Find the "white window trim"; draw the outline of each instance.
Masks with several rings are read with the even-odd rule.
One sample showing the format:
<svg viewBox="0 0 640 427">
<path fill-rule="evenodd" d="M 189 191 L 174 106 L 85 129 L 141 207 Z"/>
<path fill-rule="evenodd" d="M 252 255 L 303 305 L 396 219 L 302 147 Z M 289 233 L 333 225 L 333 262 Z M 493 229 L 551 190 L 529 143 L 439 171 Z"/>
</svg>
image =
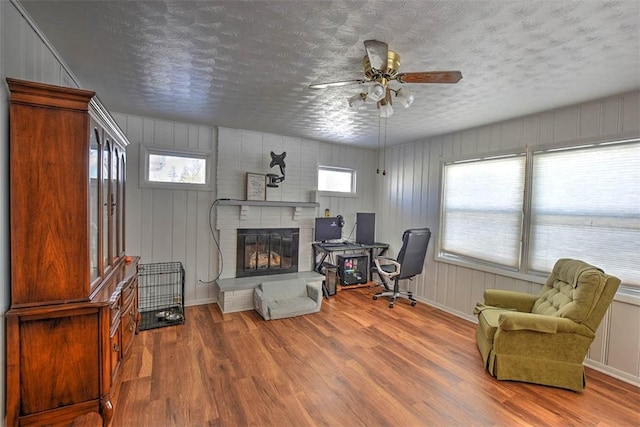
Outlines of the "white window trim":
<svg viewBox="0 0 640 427">
<path fill-rule="evenodd" d="M 325 191 L 318 191 L 318 195 L 322 197 L 335 197 L 352 198 L 356 198 L 358 197 L 356 193 L 339 192 Z"/>
<path fill-rule="evenodd" d="M 483 160 L 526 152 L 527 162 L 531 161 L 533 153 L 556 150 L 575 149 L 587 146 L 593 146 L 615 144 L 622 144 L 637 141 L 640 137 L 637 133 L 625 133 L 609 138 L 600 136 L 556 143 L 545 143 L 517 148 L 490 152 L 465 155 L 441 157 L 438 187 L 439 194 L 438 203 L 439 216 L 438 233 L 434 255 L 434 261 L 485 272 L 524 281 L 541 284 L 545 284 L 549 273 L 525 271 L 526 259 L 521 260 L 521 270 L 517 271 L 504 267 L 478 261 L 465 257 L 459 257 L 443 253 L 441 242 L 443 183 L 444 164 L 455 162 L 467 162 L 477 160 Z M 621 283 L 618 293 L 635 301 L 639 298 L 640 288 L 635 285 Z M 525 209 L 530 210 L 530 193 L 529 182 L 525 182 Z M 527 246 L 523 244 L 521 250 L 522 256 L 526 256 Z M 529 224 L 523 224 L 523 233 L 528 233 Z M 525 179 L 530 181 L 530 173 L 526 172 Z M 525 216 L 528 222 L 530 213 Z"/>
<path fill-rule="evenodd" d="M 319 196 L 328 197 L 336 197 L 353 198 L 357 198 L 357 189 L 356 185 L 357 181 L 357 173 L 356 169 L 347 168 L 331 166 L 319 165 L 318 167 L 318 171 L 323 170 L 345 172 L 351 173 L 352 180 L 351 184 L 352 192 L 325 191 L 319 191 L 317 192 Z"/>
<path fill-rule="evenodd" d="M 142 188 L 150 188 L 180 190 L 213 191 L 213 185 L 211 177 L 212 161 L 212 151 L 178 147 L 152 146 L 146 146 L 140 143 L 139 164 L 140 175 L 139 180 L 139 186 Z M 205 184 L 185 183 L 163 182 L 148 181 L 149 171 L 149 156 L 153 154 L 162 155 L 177 156 L 199 158 L 205 159 L 206 164 L 205 177 Z"/>
</svg>

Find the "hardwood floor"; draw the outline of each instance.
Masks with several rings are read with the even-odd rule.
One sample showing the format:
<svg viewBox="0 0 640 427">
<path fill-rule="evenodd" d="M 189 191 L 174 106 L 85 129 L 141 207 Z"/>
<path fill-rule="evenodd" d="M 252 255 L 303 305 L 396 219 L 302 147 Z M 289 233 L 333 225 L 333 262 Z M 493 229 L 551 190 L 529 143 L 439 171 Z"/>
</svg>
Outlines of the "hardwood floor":
<svg viewBox="0 0 640 427">
<path fill-rule="evenodd" d="M 386 300 L 371 301 L 375 288 L 341 291 L 329 300 L 324 300 L 321 313 L 268 322 L 252 311 L 222 315 L 217 305 L 187 307 L 185 324 L 141 332 L 135 339 L 133 354 L 123 365 L 116 391 L 113 426 L 372 426 L 636 426 L 640 425 L 640 389 L 589 369 L 587 389 L 583 394 L 544 386 L 495 380 L 484 371 L 474 336 L 476 325 L 423 304 L 411 307 L 404 301 L 397 302 L 394 309 L 388 309 Z"/>
</svg>

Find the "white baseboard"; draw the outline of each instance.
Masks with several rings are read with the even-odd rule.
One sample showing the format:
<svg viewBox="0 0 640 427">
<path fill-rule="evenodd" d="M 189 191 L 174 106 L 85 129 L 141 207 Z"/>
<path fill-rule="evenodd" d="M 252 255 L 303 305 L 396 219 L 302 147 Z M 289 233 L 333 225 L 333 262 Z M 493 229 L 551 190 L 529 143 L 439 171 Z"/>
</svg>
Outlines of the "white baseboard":
<svg viewBox="0 0 640 427">
<path fill-rule="evenodd" d="M 592 369 L 617 379 L 635 386 L 640 388 L 640 377 L 635 377 L 628 373 L 624 372 L 612 367 L 604 365 L 600 362 L 596 362 L 590 359 L 585 359 L 584 365 Z"/>
<path fill-rule="evenodd" d="M 467 313 L 466 313 L 451 309 L 451 308 L 429 300 L 414 295 L 414 298 L 421 302 L 438 309 L 461 318 L 472 323 L 478 324 L 478 322 L 476 317 Z"/>
<path fill-rule="evenodd" d="M 640 377 L 634 376 L 631 374 L 621 371 L 620 370 L 589 359 L 585 359 L 584 365 L 599 372 L 635 386 L 640 387 Z M 472 315 L 454 310 L 449 307 L 421 298 L 415 296 L 413 297 L 421 302 L 461 318 L 477 325 L 477 318 Z"/>
<path fill-rule="evenodd" d="M 201 299 L 195 300 L 185 301 L 185 306 L 191 306 L 204 305 L 218 302 L 218 298 L 207 298 L 205 299 Z"/>
</svg>

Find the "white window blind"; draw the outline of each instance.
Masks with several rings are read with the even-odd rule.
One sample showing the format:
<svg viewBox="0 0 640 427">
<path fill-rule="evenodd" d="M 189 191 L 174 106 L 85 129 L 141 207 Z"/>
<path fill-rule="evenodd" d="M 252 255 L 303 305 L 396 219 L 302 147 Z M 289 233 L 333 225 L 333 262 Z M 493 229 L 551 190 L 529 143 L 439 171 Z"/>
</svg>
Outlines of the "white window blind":
<svg viewBox="0 0 640 427">
<path fill-rule="evenodd" d="M 624 283 L 640 285 L 640 153 L 640 142 L 594 146 L 563 150 L 535 152 L 533 157 L 530 241 L 528 257 L 530 271 L 549 272 L 557 258 L 570 257 L 580 259 L 602 268 L 608 273 L 620 278 Z"/>
<path fill-rule="evenodd" d="M 519 268 L 525 174 L 525 156 L 522 154 L 509 157 L 445 164 L 443 168 L 443 189 L 441 235 L 441 254 L 464 258 L 470 258 L 515 269 Z"/>
</svg>

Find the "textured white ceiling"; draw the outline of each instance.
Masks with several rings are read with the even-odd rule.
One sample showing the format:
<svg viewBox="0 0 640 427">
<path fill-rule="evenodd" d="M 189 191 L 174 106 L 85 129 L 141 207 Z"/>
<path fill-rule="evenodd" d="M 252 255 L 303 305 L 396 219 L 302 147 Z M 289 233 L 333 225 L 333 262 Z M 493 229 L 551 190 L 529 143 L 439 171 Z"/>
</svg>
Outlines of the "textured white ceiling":
<svg viewBox="0 0 640 427">
<path fill-rule="evenodd" d="M 378 114 L 373 103 L 358 110 L 349 109 L 346 98 L 362 91 L 360 86 L 319 90 L 307 89 L 310 83 L 362 78 L 363 41 L 371 38 L 384 41 L 401 56 L 400 71 L 460 70 L 464 77 L 457 85 L 405 84 L 417 97 L 412 107 L 406 110 L 397 105 L 387 124 L 387 145 L 401 143 L 640 88 L 640 0 L 529 1 L 483 0 L 401 1 L 47 1 L 19 1 L 60 54 L 84 87 L 97 91 L 102 102 L 112 111 L 191 123 L 237 128 L 373 147 L 378 145 Z"/>
</svg>

